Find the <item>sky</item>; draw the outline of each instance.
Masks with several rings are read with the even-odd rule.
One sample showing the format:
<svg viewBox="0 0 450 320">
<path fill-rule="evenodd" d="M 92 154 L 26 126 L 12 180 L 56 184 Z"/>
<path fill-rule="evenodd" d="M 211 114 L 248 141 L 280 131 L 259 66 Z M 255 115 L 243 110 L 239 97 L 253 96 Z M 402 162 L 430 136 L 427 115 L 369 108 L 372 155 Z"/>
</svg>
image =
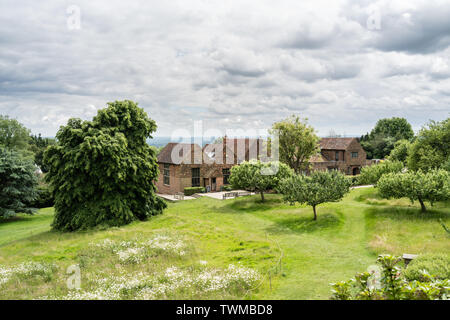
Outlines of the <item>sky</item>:
<svg viewBox="0 0 450 320">
<path fill-rule="evenodd" d="M 307 119 L 321 137 L 332 133 L 356 137 L 371 130 L 378 119 L 388 117 L 406 117 L 416 131 L 431 119 L 439 121 L 450 116 L 450 1 L 417 0 L 375 1 L 236 0 L 104 1 L 52 1 L 0 0 L 0 113 L 17 119 L 35 133 L 51 136 L 72 117 L 90 119 L 110 101 L 129 99 L 137 102 L 159 126 L 155 136 L 170 136 L 181 130 L 192 132 L 195 123 L 201 120 L 203 130 L 265 130 L 275 122 L 295 114 Z"/>
</svg>

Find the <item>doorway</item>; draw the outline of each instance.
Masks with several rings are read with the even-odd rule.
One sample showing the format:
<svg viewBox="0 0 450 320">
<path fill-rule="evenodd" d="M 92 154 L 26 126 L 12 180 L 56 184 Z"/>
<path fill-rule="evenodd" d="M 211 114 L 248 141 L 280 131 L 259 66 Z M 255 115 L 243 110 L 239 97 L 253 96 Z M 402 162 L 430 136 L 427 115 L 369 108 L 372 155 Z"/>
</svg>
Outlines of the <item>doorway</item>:
<svg viewBox="0 0 450 320">
<path fill-rule="evenodd" d="M 357 175 L 360 174 L 360 170 L 359 167 L 355 167 L 354 169 L 353 167 L 353 175 Z"/>
<path fill-rule="evenodd" d="M 214 177 L 212 178 L 211 179 L 211 191 L 216 191 L 216 178 Z"/>
</svg>

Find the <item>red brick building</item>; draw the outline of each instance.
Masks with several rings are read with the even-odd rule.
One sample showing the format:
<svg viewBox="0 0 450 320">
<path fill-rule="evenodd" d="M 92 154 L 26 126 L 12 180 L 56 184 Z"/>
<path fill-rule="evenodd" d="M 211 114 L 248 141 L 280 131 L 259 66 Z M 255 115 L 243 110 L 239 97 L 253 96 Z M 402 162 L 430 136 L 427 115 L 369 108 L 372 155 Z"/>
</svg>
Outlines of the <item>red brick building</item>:
<svg viewBox="0 0 450 320">
<path fill-rule="evenodd" d="M 159 177 L 156 185 L 159 193 L 168 194 L 174 194 L 178 192 L 183 192 L 185 187 L 204 187 L 209 191 L 220 191 L 223 185 L 227 185 L 231 167 L 240 163 L 245 160 L 257 159 L 263 143 L 262 139 L 232 139 L 224 137 L 222 143 L 214 144 L 207 144 L 202 148 L 197 144 L 168 143 L 160 152 L 157 159 L 160 171 Z"/>
<path fill-rule="evenodd" d="M 357 138 L 322 138 L 320 141 L 320 154 L 311 158 L 310 161 L 313 170 L 328 170 L 337 169 L 348 175 L 354 175 L 359 174 L 362 167 L 368 165 L 369 163 L 366 159 L 367 155 Z"/>
</svg>

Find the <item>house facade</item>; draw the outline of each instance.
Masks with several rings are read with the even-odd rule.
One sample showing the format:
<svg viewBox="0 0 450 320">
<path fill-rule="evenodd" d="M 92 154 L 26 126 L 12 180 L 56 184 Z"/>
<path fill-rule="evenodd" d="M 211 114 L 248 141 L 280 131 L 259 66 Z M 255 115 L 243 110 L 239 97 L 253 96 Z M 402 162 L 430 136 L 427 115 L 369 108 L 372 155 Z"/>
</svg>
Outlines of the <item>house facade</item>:
<svg viewBox="0 0 450 320">
<path fill-rule="evenodd" d="M 207 144 L 202 148 L 197 144 L 170 143 L 165 146 L 160 152 L 157 159 L 160 171 L 158 180 L 156 184 L 159 192 L 165 194 L 175 194 L 179 192 L 184 192 L 185 187 L 204 187 L 208 191 L 220 191 L 223 185 L 227 185 L 231 167 L 245 161 L 257 158 L 263 142 L 261 139 L 232 139 L 224 137 L 222 143 L 212 144 Z"/>
<path fill-rule="evenodd" d="M 337 169 L 348 175 L 355 175 L 359 174 L 362 167 L 370 164 L 370 161 L 366 160 L 367 155 L 357 138 L 322 138 L 320 141 L 320 154 L 312 157 L 310 161 L 313 170 L 330 170 Z"/>
</svg>

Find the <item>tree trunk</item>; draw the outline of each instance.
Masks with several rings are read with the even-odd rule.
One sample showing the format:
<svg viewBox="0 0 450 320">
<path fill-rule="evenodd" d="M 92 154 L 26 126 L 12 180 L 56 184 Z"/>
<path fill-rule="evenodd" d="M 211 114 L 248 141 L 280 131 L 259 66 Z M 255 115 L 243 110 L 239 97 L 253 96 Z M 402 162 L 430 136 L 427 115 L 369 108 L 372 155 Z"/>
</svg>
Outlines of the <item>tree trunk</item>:
<svg viewBox="0 0 450 320">
<path fill-rule="evenodd" d="M 426 208 L 422 199 L 419 197 L 418 200 L 420 203 L 421 207 L 421 211 L 424 212 L 426 211 Z"/>
<path fill-rule="evenodd" d="M 313 208 L 314 216 L 313 220 L 317 220 L 316 207 L 314 204 Z"/>
<path fill-rule="evenodd" d="M 261 201 L 264 202 L 265 201 L 264 196 L 264 191 L 260 191 L 261 197 Z"/>
</svg>

